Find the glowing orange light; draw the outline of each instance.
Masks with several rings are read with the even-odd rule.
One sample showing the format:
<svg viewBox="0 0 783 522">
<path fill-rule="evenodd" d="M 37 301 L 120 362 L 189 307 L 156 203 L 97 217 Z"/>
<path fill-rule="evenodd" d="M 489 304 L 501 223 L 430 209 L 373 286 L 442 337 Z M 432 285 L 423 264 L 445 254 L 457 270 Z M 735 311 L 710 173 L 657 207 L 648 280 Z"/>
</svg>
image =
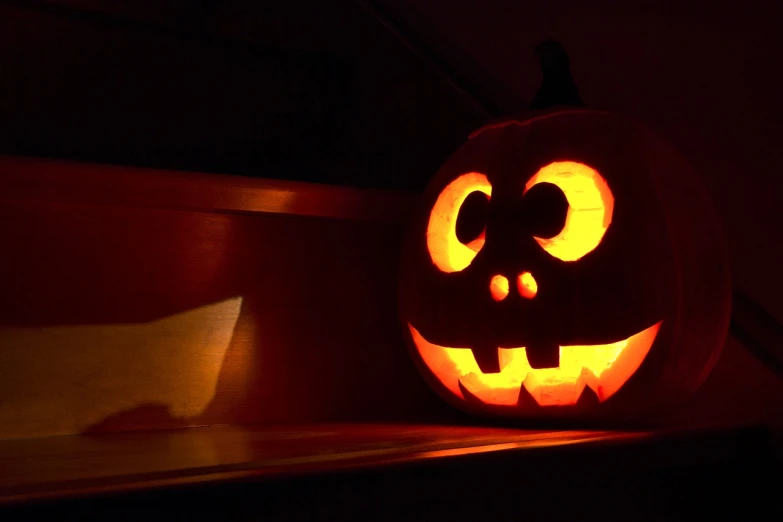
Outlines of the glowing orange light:
<svg viewBox="0 0 783 522">
<path fill-rule="evenodd" d="M 484 234 L 467 245 L 461 243 L 456 236 L 456 223 L 460 208 L 467 197 L 472 193 L 478 191 L 490 196 L 492 188 L 486 176 L 479 173 L 472 172 L 461 175 L 449 184 L 440 194 L 431 211 L 427 229 L 427 246 L 433 262 L 443 272 L 458 272 L 468 267 L 484 244 Z"/>
<path fill-rule="evenodd" d="M 517 283 L 518 290 L 523 297 L 529 299 L 534 298 L 537 293 L 538 289 L 537 283 L 533 276 L 530 272 L 525 271 L 518 276 Z"/>
<path fill-rule="evenodd" d="M 224 364 L 241 311 L 243 298 L 239 296 L 147 322 L 136 323 L 3 328 L 0 345 L 0 439 L 80 433 L 110 416 L 148 405 L 161 405 L 173 418 L 191 420 L 202 415 L 215 398 L 219 380 L 227 368 Z M 236 377 L 248 380 L 246 368 Z M 155 368 L 175 369 L 171 371 L 151 371 Z"/>
<path fill-rule="evenodd" d="M 501 275 L 496 275 L 491 279 L 490 286 L 490 291 L 492 296 L 495 301 L 500 301 L 506 298 L 509 292 L 509 282 L 507 278 Z"/>
<path fill-rule="evenodd" d="M 525 192 L 538 183 L 547 182 L 558 186 L 563 192 L 568 202 L 569 207 L 564 228 L 557 236 L 547 239 L 535 237 L 536 241 L 550 254 L 564 261 L 576 261 L 596 248 L 600 243 L 611 222 L 614 204 L 614 199 L 611 191 L 603 177 L 594 169 L 581 163 L 568 161 L 559 161 L 550 164 L 540 169 L 526 184 Z"/>
<path fill-rule="evenodd" d="M 525 348 L 498 348 L 500 373 L 482 374 L 470 349 L 443 347 L 427 342 L 413 326 L 409 325 L 413 340 L 425 364 L 444 386 L 457 396 L 463 398 L 459 383 L 485 404 L 511 406 L 517 405 L 520 390 L 523 385 L 540 406 L 575 405 L 585 386 L 592 388 L 601 403 L 618 391 L 639 367 L 653 344 L 660 326 L 660 322 L 626 339 L 610 344 L 560 347 L 560 366 L 556 368 L 534 369 L 529 365 Z"/>
</svg>

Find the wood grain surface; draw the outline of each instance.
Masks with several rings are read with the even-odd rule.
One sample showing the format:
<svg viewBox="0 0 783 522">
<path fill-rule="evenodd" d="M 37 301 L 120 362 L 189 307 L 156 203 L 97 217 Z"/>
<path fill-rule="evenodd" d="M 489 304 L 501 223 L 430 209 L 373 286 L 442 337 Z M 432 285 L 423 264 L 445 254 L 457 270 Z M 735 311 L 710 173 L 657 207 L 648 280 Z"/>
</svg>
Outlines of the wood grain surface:
<svg viewBox="0 0 783 522">
<path fill-rule="evenodd" d="M 0 206 L 0 232 L 5 252 L 0 258 L 0 369 L 0 438 L 8 438 L 131 429 L 146 429 L 222 423 L 390 419 L 446 414 L 448 408 L 426 389 L 401 344 L 396 312 L 396 275 L 401 226 L 368 221 L 319 219 L 266 215 L 222 214 L 129 207 L 27 201 Z"/>
<path fill-rule="evenodd" d="M 295 183 L 0 157 L 0 282 L 0 439 L 225 423 L 401 418 L 447 410 L 426 391 L 400 344 L 396 313 L 396 269 L 408 195 Z"/>
<path fill-rule="evenodd" d="M 0 177 L 2 181 L 0 200 L 28 200 L 82 204 L 115 205 L 223 213 L 265 213 L 380 221 L 405 222 L 418 196 L 410 192 L 351 188 L 290 181 L 127 167 L 0 155 Z"/>
<path fill-rule="evenodd" d="M 409 463 L 430 459 L 440 459 L 494 452 L 532 451 L 573 445 L 638 443 L 666 436 L 647 432 L 565 431 L 537 431 L 482 427 L 397 424 L 332 424 L 266 428 L 211 427 L 159 432 L 119 434 L 96 436 L 74 436 L 0 442 L 0 461 L 4 470 L 0 477 L 0 503 L 134 489 L 140 489 L 211 481 L 332 471 L 349 468 L 368 468 L 397 463 Z M 682 462 L 689 460 L 679 452 L 670 456 Z M 715 446 L 710 446 L 708 452 L 717 455 Z M 633 466 L 646 466 L 642 461 Z"/>
</svg>

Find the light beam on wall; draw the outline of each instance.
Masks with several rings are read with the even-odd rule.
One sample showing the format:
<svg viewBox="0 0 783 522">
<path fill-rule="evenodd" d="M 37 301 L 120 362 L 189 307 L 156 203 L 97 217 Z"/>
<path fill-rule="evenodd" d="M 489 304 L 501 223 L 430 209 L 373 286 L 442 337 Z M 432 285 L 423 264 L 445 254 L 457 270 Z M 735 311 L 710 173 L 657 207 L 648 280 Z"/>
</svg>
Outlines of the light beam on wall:
<svg viewBox="0 0 783 522">
<path fill-rule="evenodd" d="M 172 417 L 186 420 L 201 415 L 214 397 L 219 374 L 240 313 L 242 297 L 236 297 L 146 323 L 0 329 L 0 439 L 9 438 L 79 433 L 109 417 L 142 406 L 165 406 Z"/>
</svg>

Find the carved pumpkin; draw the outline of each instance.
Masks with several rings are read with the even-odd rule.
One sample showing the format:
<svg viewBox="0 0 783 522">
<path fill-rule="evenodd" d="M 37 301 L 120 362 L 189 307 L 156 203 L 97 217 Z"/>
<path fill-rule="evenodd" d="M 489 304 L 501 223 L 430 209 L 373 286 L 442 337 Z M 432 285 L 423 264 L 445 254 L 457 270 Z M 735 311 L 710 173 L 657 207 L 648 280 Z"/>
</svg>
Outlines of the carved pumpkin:
<svg viewBox="0 0 783 522">
<path fill-rule="evenodd" d="M 402 260 L 400 291 L 401 319 L 410 350 L 422 374 L 449 403 L 473 413 L 537 419 L 556 418 L 619 420 L 655 412 L 683 399 L 701 385 L 720 353 L 728 326 L 730 290 L 726 254 L 717 219 L 708 197 L 689 166 L 672 148 L 644 128 L 615 115 L 582 109 L 554 111 L 524 121 L 510 120 L 482 128 L 443 165 L 427 189 L 410 229 Z"/>
</svg>

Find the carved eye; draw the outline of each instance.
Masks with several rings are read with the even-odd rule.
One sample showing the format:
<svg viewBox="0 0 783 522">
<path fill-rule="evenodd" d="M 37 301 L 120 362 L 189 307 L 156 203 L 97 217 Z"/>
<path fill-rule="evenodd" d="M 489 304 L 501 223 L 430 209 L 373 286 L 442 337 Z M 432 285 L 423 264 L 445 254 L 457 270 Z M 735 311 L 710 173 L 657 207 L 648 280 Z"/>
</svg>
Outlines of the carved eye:
<svg viewBox="0 0 783 522">
<path fill-rule="evenodd" d="M 525 199 L 536 201 L 549 210 L 542 211 L 540 222 L 534 222 L 534 238 L 548 254 L 564 261 L 576 261 L 595 249 L 600 243 L 611 222 L 614 203 L 612 192 L 603 177 L 593 168 L 578 162 L 562 161 L 549 164 L 538 171 L 528 182 L 525 189 Z M 550 190 L 545 184 L 555 185 L 563 194 L 567 203 L 567 210 L 562 228 L 557 231 L 558 223 L 563 223 L 562 217 L 558 220 L 557 204 Z M 543 193 L 546 186 L 547 193 Z"/>
<path fill-rule="evenodd" d="M 489 201 L 492 188 L 486 176 L 479 173 L 472 172 L 461 175 L 444 188 L 438 197 L 431 212 L 427 228 L 427 247 L 433 262 L 442 272 L 457 272 L 467 268 L 484 245 L 484 234 Z"/>
<path fill-rule="evenodd" d="M 539 182 L 524 193 L 523 202 L 521 206 L 521 221 L 527 225 L 527 229 L 534 237 L 549 239 L 555 237 L 563 230 L 568 216 L 569 204 L 563 192 L 557 185 L 547 182 Z"/>
</svg>

